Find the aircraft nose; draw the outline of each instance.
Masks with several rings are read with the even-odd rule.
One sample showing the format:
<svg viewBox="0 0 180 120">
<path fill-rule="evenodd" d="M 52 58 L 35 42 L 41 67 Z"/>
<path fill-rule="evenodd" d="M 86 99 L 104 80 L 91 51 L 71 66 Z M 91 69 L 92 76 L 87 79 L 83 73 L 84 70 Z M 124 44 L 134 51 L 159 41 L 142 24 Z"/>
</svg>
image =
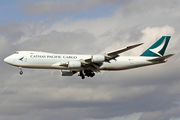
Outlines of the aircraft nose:
<svg viewBox="0 0 180 120">
<path fill-rule="evenodd" d="M 4 62 L 8 63 L 8 58 L 7 56 L 4 60 Z"/>
<path fill-rule="evenodd" d="M 6 57 L 4 60 L 4 62 L 8 63 L 8 64 L 12 63 L 12 61 L 10 57 Z"/>
</svg>

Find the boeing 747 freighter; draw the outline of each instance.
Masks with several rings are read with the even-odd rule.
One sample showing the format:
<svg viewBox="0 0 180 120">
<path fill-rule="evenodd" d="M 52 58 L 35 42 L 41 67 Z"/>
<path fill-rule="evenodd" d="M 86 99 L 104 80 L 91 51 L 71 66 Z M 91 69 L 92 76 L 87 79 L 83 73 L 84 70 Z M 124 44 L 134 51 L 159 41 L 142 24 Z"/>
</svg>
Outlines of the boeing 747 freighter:
<svg viewBox="0 0 180 120">
<path fill-rule="evenodd" d="M 113 71 L 114 70 L 123 70 L 135 68 L 140 67 L 157 64 L 164 63 L 168 60 L 166 59 L 170 57 L 175 54 L 164 55 L 166 49 L 170 39 L 170 36 L 162 36 L 161 38 L 148 49 L 143 53 L 139 56 L 120 56 L 119 54 L 134 48 L 138 46 L 142 45 L 142 43 L 134 45 L 128 46 L 124 48 L 102 54 L 89 55 L 69 54 L 57 54 L 44 52 L 30 51 L 18 51 L 11 55 L 5 58 L 4 61 L 9 64 L 14 66 L 19 67 L 21 76 L 23 73 L 22 68 L 47 69 L 56 69 L 61 70 L 62 76 L 71 76 L 76 73 L 83 79 L 84 79 L 86 75 L 88 77 L 92 77 L 95 75 L 95 71 L 97 73 L 103 70 Z"/>
</svg>

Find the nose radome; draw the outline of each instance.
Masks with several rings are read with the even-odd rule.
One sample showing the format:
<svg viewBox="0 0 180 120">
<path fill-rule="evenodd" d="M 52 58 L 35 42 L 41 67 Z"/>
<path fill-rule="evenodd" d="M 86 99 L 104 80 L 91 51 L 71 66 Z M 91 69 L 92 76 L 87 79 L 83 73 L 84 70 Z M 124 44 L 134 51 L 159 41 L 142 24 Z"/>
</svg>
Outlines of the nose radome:
<svg viewBox="0 0 180 120">
<path fill-rule="evenodd" d="M 7 64 L 8 58 L 7 56 L 4 60 L 4 62 L 6 62 Z"/>
<path fill-rule="evenodd" d="M 9 63 L 13 62 L 12 61 L 10 57 L 6 57 L 4 60 L 4 62 Z"/>
</svg>

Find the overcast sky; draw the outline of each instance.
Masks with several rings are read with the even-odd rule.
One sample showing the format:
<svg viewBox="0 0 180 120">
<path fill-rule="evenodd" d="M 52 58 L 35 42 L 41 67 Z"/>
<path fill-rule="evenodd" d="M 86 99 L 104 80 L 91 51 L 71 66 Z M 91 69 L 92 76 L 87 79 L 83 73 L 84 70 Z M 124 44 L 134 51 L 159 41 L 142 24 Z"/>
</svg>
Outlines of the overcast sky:
<svg viewBox="0 0 180 120">
<path fill-rule="evenodd" d="M 180 0 L 50 0 L 1 0 L 0 3 L 0 68 L 0 120 L 180 120 L 180 39 Z M 19 69 L 4 63 L 3 59 L 16 51 L 23 50 L 43 51 L 56 53 L 95 54 L 107 52 L 134 44 L 143 43 L 145 44 L 120 55 L 125 55 L 138 56 L 163 35 L 170 35 L 171 39 L 165 54 L 176 53 L 173 57 L 169 58 L 167 63 L 163 64 L 123 71 L 109 72 L 101 72 L 94 77 L 83 80 L 76 75 L 69 77 L 62 77 L 59 70 L 45 70 L 23 69 L 24 73 L 21 77 L 19 74 Z"/>
</svg>

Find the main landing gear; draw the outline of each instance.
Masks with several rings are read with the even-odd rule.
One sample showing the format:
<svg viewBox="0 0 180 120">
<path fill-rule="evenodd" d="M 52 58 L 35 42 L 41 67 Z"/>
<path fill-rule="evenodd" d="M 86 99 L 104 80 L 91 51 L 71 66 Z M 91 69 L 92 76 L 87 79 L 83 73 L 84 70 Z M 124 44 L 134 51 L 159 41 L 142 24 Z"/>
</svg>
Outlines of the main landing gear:
<svg viewBox="0 0 180 120">
<path fill-rule="evenodd" d="M 83 80 L 85 77 L 85 76 L 82 71 L 80 71 L 80 75 Z"/>
<path fill-rule="evenodd" d="M 23 74 L 22 67 L 19 67 L 20 71 L 21 72 L 19 72 L 21 76 Z"/>
<path fill-rule="evenodd" d="M 83 70 L 85 71 L 80 71 L 79 73 L 79 77 L 80 75 L 82 79 L 84 79 L 86 75 L 88 77 L 92 77 L 96 74 L 91 70 Z"/>
</svg>

